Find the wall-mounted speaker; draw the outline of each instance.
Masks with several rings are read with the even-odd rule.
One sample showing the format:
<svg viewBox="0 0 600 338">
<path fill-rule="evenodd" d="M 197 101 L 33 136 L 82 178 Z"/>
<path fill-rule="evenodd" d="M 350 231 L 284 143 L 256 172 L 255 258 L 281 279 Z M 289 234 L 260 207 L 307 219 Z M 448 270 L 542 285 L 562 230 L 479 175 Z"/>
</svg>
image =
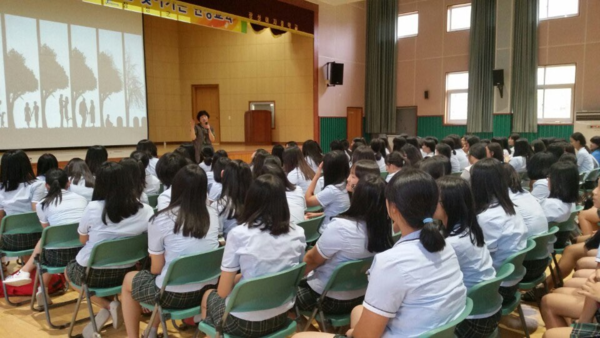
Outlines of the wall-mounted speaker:
<svg viewBox="0 0 600 338">
<path fill-rule="evenodd" d="M 340 63 L 332 62 L 326 63 L 326 78 L 327 86 L 343 85 L 343 80 L 344 64 Z"/>
<path fill-rule="evenodd" d="M 424 92 L 424 99 L 429 99 L 429 91 L 427 90 L 425 91 Z"/>
</svg>

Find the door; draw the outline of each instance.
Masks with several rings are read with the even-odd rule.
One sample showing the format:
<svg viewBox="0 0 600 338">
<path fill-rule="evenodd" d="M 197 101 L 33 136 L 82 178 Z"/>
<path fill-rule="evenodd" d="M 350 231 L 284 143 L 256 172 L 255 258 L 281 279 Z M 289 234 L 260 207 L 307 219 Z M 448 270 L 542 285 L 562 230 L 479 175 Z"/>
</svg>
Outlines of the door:
<svg viewBox="0 0 600 338">
<path fill-rule="evenodd" d="M 363 109 L 360 107 L 347 107 L 347 138 L 350 142 L 354 138 L 363 136 Z"/>
<path fill-rule="evenodd" d="M 397 117 L 396 118 L 396 135 L 399 135 L 405 133 L 411 136 L 416 136 L 417 132 L 417 107 L 398 107 L 396 110 Z"/>
<path fill-rule="evenodd" d="M 212 143 L 218 143 L 221 141 L 220 136 L 220 120 L 219 89 L 218 85 L 192 85 L 192 119 L 195 120 L 199 111 L 204 110 L 210 114 L 209 124 L 214 128 L 215 142 Z"/>
</svg>

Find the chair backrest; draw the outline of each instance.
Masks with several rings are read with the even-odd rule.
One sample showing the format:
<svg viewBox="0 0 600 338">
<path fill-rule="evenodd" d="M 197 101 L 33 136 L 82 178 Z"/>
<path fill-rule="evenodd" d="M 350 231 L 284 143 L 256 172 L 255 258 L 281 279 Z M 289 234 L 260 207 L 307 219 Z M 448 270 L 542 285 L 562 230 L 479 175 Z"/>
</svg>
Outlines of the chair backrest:
<svg viewBox="0 0 600 338">
<path fill-rule="evenodd" d="M 230 312 L 245 312 L 271 309 L 282 305 L 293 299 L 296 295 L 298 285 L 303 276 L 306 267 L 306 263 L 301 263 L 293 267 L 277 273 L 242 281 L 235 286 L 230 295 L 225 310 L 225 316 Z"/>
<path fill-rule="evenodd" d="M 505 279 L 509 281 L 520 279 L 521 280 L 525 276 L 526 270 L 524 266 L 523 267 L 523 262 L 528 252 L 534 249 L 536 245 L 535 241 L 531 239 L 528 239 L 526 248 L 509 256 L 503 263 L 505 266 L 508 262 L 514 266 L 514 271 Z M 544 247 L 545 250 L 548 247 Z"/>
<path fill-rule="evenodd" d="M 561 232 L 569 232 L 573 230 L 577 227 L 575 224 L 575 219 L 580 211 L 583 210 L 583 206 L 576 206 L 575 210 L 571 212 L 571 214 L 567 220 L 563 222 L 550 222 L 549 225 L 550 228 L 555 226 L 558 227 L 558 231 Z"/>
<path fill-rule="evenodd" d="M 380 172 L 380 174 L 381 178 L 385 180 L 388 176 L 390 174 L 386 171 L 382 171 L 384 172 Z"/>
<path fill-rule="evenodd" d="M 164 278 L 162 287 L 171 286 L 182 285 L 194 283 L 204 283 L 215 279 L 219 277 L 221 273 L 221 264 L 225 247 L 221 247 L 214 250 L 180 257 L 172 261 Z"/>
<path fill-rule="evenodd" d="M 445 325 L 433 330 L 431 330 L 419 336 L 421 338 L 455 338 L 455 327 L 459 324 L 468 316 L 469 316 L 473 307 L 473 301 L 469 298 L 466 299 L 466 304 L 465 308 L 459 317 Z"/>
<path fill-rule="evenodd" d="M 88 267 L 108 267 L 112 266 L 132 264 L 144 258 L 148 255 L 147 238 L 147 234 L 144 233 L 137 236 L 116 239 L 114 240 L 106 240 L 95 245 L 91 253 L 88 263 Z"/>
<path fill-rule="evenodd" d="M 35 233 L 39 233 L 43 231 L 41 224 L 37 215 L 35 212 L 31 212 L 22 214 L 10 215 L 3 217 L 0 227 L 0 235 L 25 234 Z"/>
<path fill-rule="evenodd" d="M 467 296 L 473 300 L 473 310 L 471 311 L 471 315 L 476 315 L 487 314 L 498 310 L 502 306 L 503 300 L 502 296 L 498 292 L 501 282 L 512 274 L 515 268 L 513 264 L 507 263 L 502 265 L 496 273 L 496 277 L 492 279 L 479 283 L 471 287 L 468 291 Z"/>
<path fill-rule="evenodd" d="M 306 242 L 309 243 L 316 241 L 320 236 L 319 229 L 324 219 L 324 215 L 322 216 L 316 217 L 308 220 L 297 223 L 297 225 L 303 228 L 305 234 Z"/>
<path fill-rule="evenodd" d="M 49 226 L 44 229 L 42 233 L 41 242 L 41 247 L 44 249 L 50 249 L 71 248 L 83 246 L 79 239 L 79 234 L 77 230 L 79 225 L 78 223 L 74 223 L 70 224 Z"/>
<path fill-rule="evenodd" d="M 584 185 L 586 181 L 589 174 L 589 171 L 579 172 L 579 180 L 580 188 Z"/>
<path fill-rule="evenodd" d="M 157 194 L 153 195 L 148 195 L 148 201 L 149 205 L 153 208 L 155 208 L 157 207 L 158 199 L 159 195 Z"/>
<path fill-rule="evenodd" d="M 536 260 L 540 260 L 549 257 L 548 248 L 549 242 L 554 241 L 556 232 L 557 233 L 560 228 L 553 226 L 546 232 L 542 234 L 530 237 L 530 239 L 535 240 L 535 246 L 532 250 L 528 252 L 525 258 L 526 261 Z"/>
<path fill-rule="evenodd" d="M 372 265 L 373 257 L 369 257 L 364 259 L 342 263 L 334 270 L 323 292 L 323 294 L 329 291 L 350 291 L 366 289 L 368 284 L 368 278 L 366 273 Z"/>
<path fill-rule="evenodd" d="M 589 181 L 596 183 L 600 174 L 600 168 L 596 168 L 589 171 L 587 177 L 585 177 L 585 181 L 587 182 L 591 182 Z"/>
</svg>

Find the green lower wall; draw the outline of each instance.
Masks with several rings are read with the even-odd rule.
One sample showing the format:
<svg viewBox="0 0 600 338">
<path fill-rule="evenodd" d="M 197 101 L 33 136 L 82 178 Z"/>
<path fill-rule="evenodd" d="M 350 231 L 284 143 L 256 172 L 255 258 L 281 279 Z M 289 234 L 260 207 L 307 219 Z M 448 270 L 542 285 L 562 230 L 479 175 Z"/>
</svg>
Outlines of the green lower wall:
<svg viewBox="0 0 600 338">
<path fill-rule="evenodd" d="M 336 140 L 346 139 L 347 135 L 347 122 L 346 118 L 340 118 L 320 117 L 320 144 L 322 149 L 325 153 L 330 151 L 329 145 L 331 141 Z"/>
</svg>

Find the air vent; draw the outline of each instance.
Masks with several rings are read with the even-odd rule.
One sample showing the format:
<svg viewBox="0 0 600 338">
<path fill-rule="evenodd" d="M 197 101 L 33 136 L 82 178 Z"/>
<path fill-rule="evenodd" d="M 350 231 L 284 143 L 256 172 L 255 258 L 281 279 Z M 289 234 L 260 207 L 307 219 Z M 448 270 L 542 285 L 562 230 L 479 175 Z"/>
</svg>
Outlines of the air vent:
<svg viewBox="0 0 600 338">
<path fill-rule="evenodd" d="M 600 111 L 580 111 L 575 113 L 575 120 L 578 121 L 600 121 Z"/>
</svg>

